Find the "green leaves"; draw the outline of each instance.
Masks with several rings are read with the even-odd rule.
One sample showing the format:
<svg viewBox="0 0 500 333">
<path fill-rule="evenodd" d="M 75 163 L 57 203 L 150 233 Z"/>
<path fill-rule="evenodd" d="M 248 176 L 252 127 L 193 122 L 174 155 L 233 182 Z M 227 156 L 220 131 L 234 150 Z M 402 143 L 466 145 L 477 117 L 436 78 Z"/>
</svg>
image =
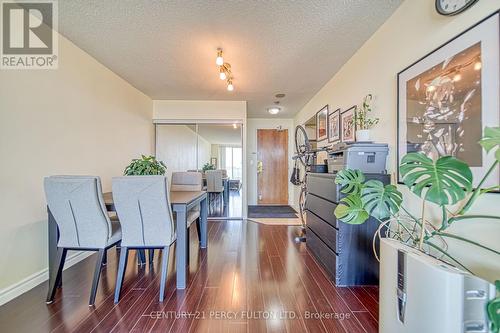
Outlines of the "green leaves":
<svg viewBox="0 0 500 333">
<path fill-rule="evenodd" d="M 496 333 L 500 332 L 500 280 L 496 280 L 495 283 L 497 294 L 496 298 L 495 298 L 488 302 L 487 307 L 487 311 L 488 317 L 491 322 L 491 331 L 495 333 Z"/>
<path fill-rule="evenodd" d="M 465 197 L 467 193 L 472 190 L 472 174 L 469 166 L 465 163 L 453 157 L 449 156 L 441 157 L 436 162 L 421 153 L 409 153 L 403 157 L 400 167 L 400 171 L 403 177 L 403 181 L 409 188 L 412 192 L 428 201 L 441 205 L 454 204 Z M 423 194 L 425 188 L 428 187 L 427 191 Z"/>
<path fill-rule="evenodd" d="M 480 145 L 489 153 L 492 149 L 497 148 L 496 152 L 495 153 L 495 157 L 499 162 L 500 160 L 500 127 L 486 127 L 484 131 L 484 135 L 483 137 L 479 142 Z"/>
<path fill-rule="evenodd" d="M 384 185 L 381 181 L 375 180 L 370 180 L 365 183 L 365 175 L 359 170 L 344 169 L 338 173 L 335 182 L 343 187 L 341 192 L 349 195 L 341 200 L 336 208 L 334 213 L 337 218 L 343 222 L 350 224 L 363 224 L 370 216 L 370 215 L 378 219 L 385 219 L 398 212 L 403 199 L 401 194 L 394 185 Z"/>
<path fill-rule="evenodd" d="M 342 199 L 341 199 L 334 212 L 336 217 L 343 222 L 350 224 L 361 224 L 365 222 L 369 217 L 369 213 L 363 208 L 363 204 L 359 195 L 360 194 L 352 194 Z"/>
<path fill-rule="evenodd" d="M 360 193 L 363 184 L 365 180 L 364 174 L 359 170 L 347 169 L 343 169 L 338 172 L 334 182 L 342 186 L 341 192 L 347 194 L 353 194 Z"/>
<path fill-rule="evenodd" d="M 135 175 L 164 175 L 167 168 L 165 164 L 161 161 L 157 161 L 154 156 L 149 156 L 141 155 L 141 159 L 133 159 L 131 163 L 126 167 L 124 171 L 124 175 L 130 176 Z"/>
<path fill-rule="evenodd" d="M 402 194 L 398 191 L 396 186 L 392 185 L 384 185 L 381 181 L 375 180 L 369 180 L 364 185 L 361 191 L 361 199 L 365 210 L 372 216 L 380 220 L 388 218 L 392 215 L 396 214 L 399 210 L 403 200 Z"/>
</svg>

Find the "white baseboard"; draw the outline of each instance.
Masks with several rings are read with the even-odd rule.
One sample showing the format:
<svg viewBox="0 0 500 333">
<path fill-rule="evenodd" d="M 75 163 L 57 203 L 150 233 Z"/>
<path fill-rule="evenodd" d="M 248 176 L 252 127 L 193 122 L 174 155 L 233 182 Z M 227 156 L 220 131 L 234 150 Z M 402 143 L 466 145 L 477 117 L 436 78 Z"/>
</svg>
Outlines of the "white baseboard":
<svg viewBox="0 0 500 333">
<path fill-rule="evenodd" d="M 12 285 L 0 290 L 0 306 L 19 296 L 35 287 L 49 279 L 48 268 L 46 268 L 29 276 L 18 282 Z M 83 260 L 94 253 L 92 252 L 86 251 L 84 252 L 78 252 L 68 256 L 65 262 L 64 270 L 70 267 Z"/>
</svg>

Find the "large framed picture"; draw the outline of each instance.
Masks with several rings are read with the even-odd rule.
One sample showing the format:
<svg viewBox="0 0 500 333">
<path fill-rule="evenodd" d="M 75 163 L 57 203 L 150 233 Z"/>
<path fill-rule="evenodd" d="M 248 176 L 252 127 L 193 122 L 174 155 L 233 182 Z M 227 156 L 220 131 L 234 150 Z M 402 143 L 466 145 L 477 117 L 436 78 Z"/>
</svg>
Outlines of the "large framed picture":
<svg viewBox="0 0 500 333">
<path fill-rule="evenodd" d="M 321 110 L 317 112 L 316 117 L 316 138 L 318 142 L 325 140 L 327 137 L 327 124 L 328 108 L 328 104 L 321 109 Z"/>
<path fill-rule="evenodd" d="M 499 126 L 500 114 L 500 104 L 499 100 L 500 80 L 499 13 L 497 12 L 462 33 L 398 73 L 398 147 L 397 151 L 398 169 L 398 181 L 401 182 L 401 176 L 399 172 L 399 165 L 403 156 L 410 152 L 421 152 L 434 160 L 442 156 L 453 156 L 467 163 L 473 172 L 474 187 L 485 174 L 494 161 L 494 156 L 485 152 L 478 143 L 486 126 L 495 127 Z M 498 167 L 482 187 L 496 186 L 500 184 L 500 173 Z"/>
<path fill-rule="evenodd" d="M 328 142 L 330 143 L 334 143 L 340 141 L 340 109 L 338 109 L 328 114 L 328 122 L 327 120 L 328 128 Z"/>
<path fill-rule="evenodd" d="M 356 129 L 355 118 L 356 106 L 354 106 L 340 114 L 341 132 L 341 142 L 351 142 L 355 141 L 355 133 Z"/>
</svg>

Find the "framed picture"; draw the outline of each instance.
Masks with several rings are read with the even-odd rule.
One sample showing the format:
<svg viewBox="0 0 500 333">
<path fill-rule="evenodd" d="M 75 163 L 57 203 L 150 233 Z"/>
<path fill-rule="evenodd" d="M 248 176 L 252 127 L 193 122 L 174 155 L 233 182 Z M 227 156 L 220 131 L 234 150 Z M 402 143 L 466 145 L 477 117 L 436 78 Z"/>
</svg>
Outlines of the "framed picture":
<svg viewBox="0 0 500 333">
<path fill-rule="evenodd" d="M 499 13 L 497 12 L 465 31 L 411 65 L 398 74 L 398 147 L 397 151 L 398 169 L 398 179 L 400 183 L 399 165 L 403 156 L 410 152 L 422 152 L 432 159 L 436 159 L 442 156 L 453 156 L 467 163 L 473 171 L 474 187 L 494 161 L 494 156 L 486 154 L 478 143 L 486 126 L 495 127 L 499 126 L 500 115 L 499 94 L 500 86 Z M 489 182 L 481 186 L 488 187 L 500 184 L 500 167 L 488 178 Z"/>
<path fill-rule="evenodd" d="M 217 158 L 215 157 L 211 157 L 210 162 L 211 165 L 217 166 Z"/>
<path fill-rule="evenodd" d="M 328 114 L 328 142 L 330 143 L 334 142 L 338 142 L 340 139 L 340 109 L 338 109 Z"/>
<path fill-rule="evenodd" d="M 351 142 L 355 141 L 355 133 L 356 129 L 355 118 L 356 106 L 354 106 L 340 114 L 341 132 L 341 142 Z"/>
<path fill-rule="evenodd" d="M 328 105 L 324 106 L 321 110 L 317 112 L 316 117 L 316 140 L 319 142 L 325 140 L 327 137 L 327 123 L 328 109 Z"/>
</svg>

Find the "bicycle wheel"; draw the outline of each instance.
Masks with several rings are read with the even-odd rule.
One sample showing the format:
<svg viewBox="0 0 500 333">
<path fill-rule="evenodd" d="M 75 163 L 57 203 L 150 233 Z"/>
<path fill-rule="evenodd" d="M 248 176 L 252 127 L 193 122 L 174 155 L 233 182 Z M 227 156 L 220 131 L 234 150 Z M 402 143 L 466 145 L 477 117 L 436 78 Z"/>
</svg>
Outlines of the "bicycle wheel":
<svg viewBox="0 0 500 333">
<path fill-rule="evenodd" d="M 299 213 L 302 225 L 302 228 L 305 229 L 305 218 L 306 206 L 305 208 L 306 203 L 306 199 L 307 191 L 305 187 L 306 186 L 302 186 L 301 191 L 299 197 Z"/>
<path fill-rule="evenodd" d="M 306 132 L 304 127 L 300 125 L 298 125 L 295 130 L 295 147 L 296 151 L 299 156 L 298 158 L 300 161 L 304 166 L 306 165 L 305 154 L 307 154 L 311 149 L 310 143 Z"/>
</svg>

